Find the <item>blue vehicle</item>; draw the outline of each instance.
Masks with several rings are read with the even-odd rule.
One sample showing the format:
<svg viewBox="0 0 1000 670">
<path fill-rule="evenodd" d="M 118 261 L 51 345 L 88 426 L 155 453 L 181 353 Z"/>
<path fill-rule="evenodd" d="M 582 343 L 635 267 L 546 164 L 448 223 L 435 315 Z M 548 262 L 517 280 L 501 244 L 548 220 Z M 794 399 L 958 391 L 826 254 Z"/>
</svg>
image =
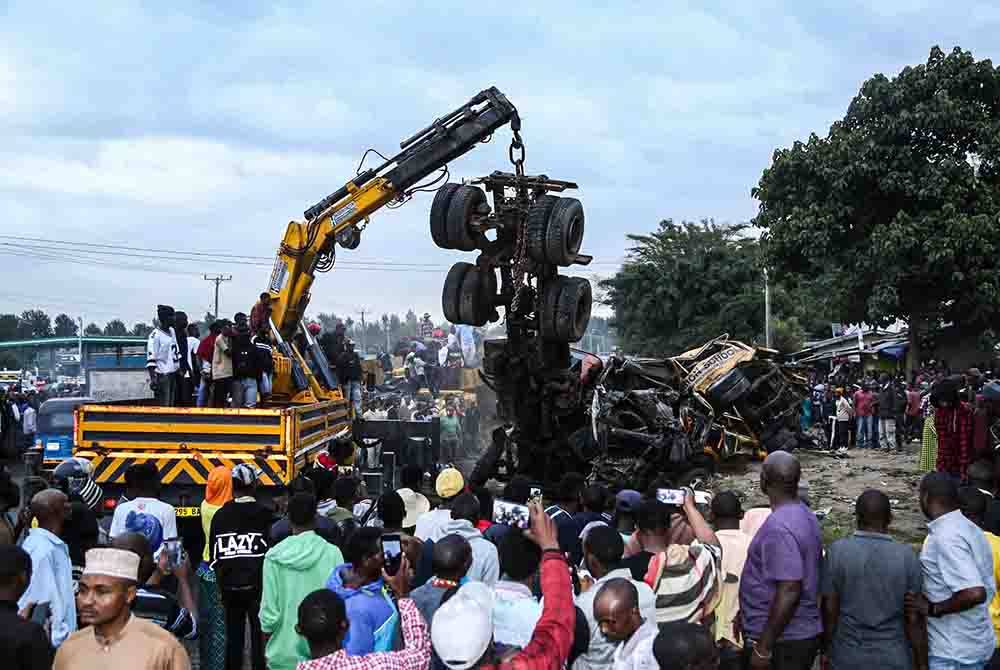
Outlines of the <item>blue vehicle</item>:
<svg viewBox="0 0 1000 670">
<path fill-rule="evenodd" d="M 72 398 L 56 398 L 45 401 L 38 409 L 35 448 L 42 450 L 42 458 L 45 463 L 46 469 L 53 467 L 63 460 L 73 455 L 74 441 L 74 412 L 77 406 L 86 403 L 93 403 L 94 399 L 87 397 L 74 397 Z"/>
</svg>

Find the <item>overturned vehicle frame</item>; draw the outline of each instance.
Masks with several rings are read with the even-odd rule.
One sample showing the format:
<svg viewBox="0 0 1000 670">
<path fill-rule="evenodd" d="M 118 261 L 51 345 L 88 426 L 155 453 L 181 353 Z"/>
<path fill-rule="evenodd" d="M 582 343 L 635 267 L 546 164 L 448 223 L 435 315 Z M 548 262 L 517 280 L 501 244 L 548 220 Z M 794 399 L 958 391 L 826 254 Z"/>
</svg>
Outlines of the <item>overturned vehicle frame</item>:
<svg viewBox="0 0 1000 670">
<path fill-rule="evenodd" d="M 487 342 L 483 379 L 497 392 L 499 414 L 509 425 L 494 432 L 492 444 L 478 464 L 474 478 L 481 480 L 493 474 L 522 474 L 541 482 L 552 482 L 570 470 L 589 474 L 589 480 L 615 488 L 647 489 L 654 481 L 668 480 L 677 485 L 698 485 L 713 474 L 717 463 L 740 452 L 755 455 L 780 449 L 791 450 L 809 440 L 797 431 L 797 412 L 808 391 L 807 380 L 793 369 L 778 363 L 776 351 L 750 346 L 723 336 L 677 356 L 660 359 L 638 359 L 613 356 L 605 362 L 590 354 L 575 351 L 573 366 L 541 380 L 524 372 L 533 369 L 531 360 L 511 360 L 505 341 Z"/>
</svg>

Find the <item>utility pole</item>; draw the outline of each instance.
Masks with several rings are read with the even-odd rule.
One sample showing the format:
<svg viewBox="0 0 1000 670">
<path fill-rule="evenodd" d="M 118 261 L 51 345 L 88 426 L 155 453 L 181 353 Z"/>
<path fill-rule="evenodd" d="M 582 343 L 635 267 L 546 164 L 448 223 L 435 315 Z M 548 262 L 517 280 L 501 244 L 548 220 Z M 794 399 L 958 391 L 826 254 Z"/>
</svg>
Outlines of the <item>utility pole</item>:
<svg viewBox="0 0 1000 670">
<path fill-rule="evenodd" d="M 772 344 L 771 319 L 771 299 L 769 285 L 769 280 L 767 268 L 764 268 L 763 272 L 764 276 L 765 317 L 765 344 L 767 348 L 771 348 Z"/>
<path fill-rule="evenodd" d="M 361 327 L 362 351 L 363 355 L 367 353 L 366 339 L 366 335 L 365 310 L 361 309 L 360 313 L 361 317 Z"/>
<path fill-rule="evenodd" d="M 204 280 L 212 282 L 215 284 L 215 300 L 214 304 L 215 306 L 213 315 L 216 321 L 219 317 L 219 292 L 221 282 L 232 281 L 232 275 L 222 276 L 224 275 L 216 275 L 211 277 L 206 274 L 203 276 Z"/>
</svg>

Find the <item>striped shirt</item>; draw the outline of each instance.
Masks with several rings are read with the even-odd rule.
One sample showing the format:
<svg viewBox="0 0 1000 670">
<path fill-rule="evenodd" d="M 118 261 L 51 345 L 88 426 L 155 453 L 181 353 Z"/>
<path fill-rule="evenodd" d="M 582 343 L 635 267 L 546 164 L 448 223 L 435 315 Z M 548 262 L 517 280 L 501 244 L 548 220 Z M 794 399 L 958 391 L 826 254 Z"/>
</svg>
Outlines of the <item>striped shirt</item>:
<svg viewBox="0 0 1000 670">
<path fill-rule="evenodd" d="M 657 624 L 678 621 L 699 622 L 713 612 L 719 601 L 722 551 L 718 545 L 704 544 L 696 540 L 688 545 L 671 545 L 666 552 L 661 552 L 653 556 L 645 580 L 656 594 L 656 612 Z"/>
</svg>

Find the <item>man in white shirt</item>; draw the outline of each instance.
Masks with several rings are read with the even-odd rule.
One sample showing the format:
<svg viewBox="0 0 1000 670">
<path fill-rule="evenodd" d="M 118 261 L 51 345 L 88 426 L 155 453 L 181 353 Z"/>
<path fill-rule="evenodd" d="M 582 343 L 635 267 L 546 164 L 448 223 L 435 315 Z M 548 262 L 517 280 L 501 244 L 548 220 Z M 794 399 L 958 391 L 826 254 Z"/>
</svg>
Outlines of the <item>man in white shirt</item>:
<svg viewBox="0 0 1000 670">
<path fill-rule="evenodd" d="M 176 402 L 176 384 L 175 374 L 179 369 L 180 357 L 173 326 L 175 312 L 171 306 L 159 305 L 157 309 L 158 326 L 150 333 L 147 344 L 147 370 L 149 374 L 150 384 L 158 403 L 162 406 L 174 406 Z"/>
<path fill-rule="evenodd" d="M 616 578 L 607 581 L 600 588 L 594 601 L 594 616 L 597 621 L 601 634 L 614 644 L 618 645 L 614 653 L 613 664 L 614 670 L 635 670 L 643 666 L 641 657 L 637 650 L 643 642 L 655 637 L 658 633 L 656 622 L 642 616 L 639 607 L 639 596 L 636 588 L 629 579 Z"/>
<path fill-rule="evenodd" d="M 34 446 L 35 436 L 37 429 L 37 414 L 32 405 L 28 404 L 25 408 L 22 418 L 22 428 L 24 436 L 24 442 L 29 449 Z"/>
<path fill-rule="evenodd" d="M 163 532 L 163 539 L 172 539 L 178 537 L 176 521 L 176 509 L 171 505 L 158 499 L 160 482 L 158 471 L 153 463 L 143 463 L 129 467 L 125 474 L 127 488 L 125 493 L 128 500 L 119 504 L 115 509 L 109 533 L 112 538 L 127 532 L 126 524 L 130 512 L 152 515 L 158 520 Z"/>
<path fill-rule="evenodd" d="M 610 581 L 624 579 L 636 588 L 639 614 L 644 621 L 656 622 L 655 595 L 650 587 L 644 582 L 633 580 L 629 569 L 620 567 L 624 549 L 624 542 L 617 530 L 601 522 L 594 522 L 582 541 L 584 563 L 595 583 L 576 598 L 576 606 L 582 611 L 590 629 L 589 645 L 586 651 L 577 658 L 572 666 L 573 670 L 606 670 L 611 667 L 619 642 L 602 633 L 595 613 L 594 602 L 602 587 Z"/>
</svg>

